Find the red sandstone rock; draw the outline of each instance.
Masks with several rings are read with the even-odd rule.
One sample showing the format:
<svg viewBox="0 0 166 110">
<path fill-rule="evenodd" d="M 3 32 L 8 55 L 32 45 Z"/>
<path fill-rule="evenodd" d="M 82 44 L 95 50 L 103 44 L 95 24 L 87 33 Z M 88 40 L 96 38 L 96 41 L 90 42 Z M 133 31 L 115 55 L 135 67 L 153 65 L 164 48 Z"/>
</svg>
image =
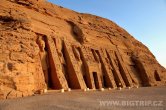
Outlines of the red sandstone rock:
<svg viewBox="0 0 166 110">
<path fill-rule="evenodd" d="M 166 69 L 159 64 L 149 49 L 112 21 L 96 16 L 88 14 L 82 14 L 54 5 L 43 0 L 1 0 L 0 7 L 0 99 L 20 97 L 32 95 L 47 88 L 52 89 L 60 89 L 68 90 L 69 88 L 74 89 L 84 89 L 88 88 L 93 89 L 129 87 L 148 86 L 155 86 L 166 85 Z"/>
</svg>

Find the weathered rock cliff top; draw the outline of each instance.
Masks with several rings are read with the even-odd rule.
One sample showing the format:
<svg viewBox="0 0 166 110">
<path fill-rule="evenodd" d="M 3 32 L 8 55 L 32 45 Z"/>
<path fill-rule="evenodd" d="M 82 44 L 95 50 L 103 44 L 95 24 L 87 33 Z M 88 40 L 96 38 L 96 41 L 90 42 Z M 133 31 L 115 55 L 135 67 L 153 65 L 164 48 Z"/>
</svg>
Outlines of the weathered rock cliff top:
<svg viewBox="0 0 166 110">
<path fill-rule="evenodd" d="M 159 64 L 149 49 L 123 29 L 113 22 L 107 19 L 88 14 L 81 14 L 59 6 L 50 3 L 43 0 L 1 0 L 0 3 L 0 99 L 28 96 L 46 89 L 62 89 L 66 90 L 70 88 L 73 89 L 87 89 L 85 88 L 95 89 L 124 87 L 153 86 L 166 85 L 166 69 Z"/>
</svg>

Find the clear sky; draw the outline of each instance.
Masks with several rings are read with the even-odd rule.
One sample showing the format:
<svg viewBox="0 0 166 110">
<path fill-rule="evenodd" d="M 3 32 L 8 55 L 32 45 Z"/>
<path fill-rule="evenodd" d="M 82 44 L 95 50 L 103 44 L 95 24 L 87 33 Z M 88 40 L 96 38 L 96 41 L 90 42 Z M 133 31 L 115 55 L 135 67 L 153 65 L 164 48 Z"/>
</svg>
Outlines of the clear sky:
<svg viewBox="0 0 166 110">
<path fill-rule="evenodd" d="M 162 64 L 165 68 L 166 66 L 166 0 L 47 0 L 53 3 L 79 12 L 86 13 L 94 14 L 102 17 L 107 18 L 115 22 L 126 30 L 137 39 L 145 44 L 151 51 L 156 57 L 160 64 Z"/>
</svg>

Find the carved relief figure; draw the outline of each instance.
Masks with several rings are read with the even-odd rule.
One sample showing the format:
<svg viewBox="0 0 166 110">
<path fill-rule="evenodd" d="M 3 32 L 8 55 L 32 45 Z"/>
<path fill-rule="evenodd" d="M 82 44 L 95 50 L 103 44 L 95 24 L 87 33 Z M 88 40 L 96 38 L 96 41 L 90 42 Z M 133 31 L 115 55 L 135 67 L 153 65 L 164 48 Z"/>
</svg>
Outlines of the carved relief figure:
<svg viewBox="0 0 166 110">
<path fill-rule="evenodd" d="M 60 61 L 62 65 L 62 69 L 63 73 L 64 74 L 66 79 L 69 80 L 68 77 L 67 71 L 67 67 L 66 62 L 64 57 L 65 55 L 63 44 L 62 39 L 61 39 L 57 37 L 58 38 L 54 38 L 54 42 L 56 46 L 57 51 Z"/>
<path fill-rule="evenodd" d="M 77 48 L 78 47 L 73 46 L 73 51 L 75 56 L 78 61 L 81 61 L 80 54 Z"/>
<path fill-rule="evenodd" d="M 39 53 L 42 66 L 43 72 L 44 72 L 45 80 L 45 81 L 48 86 L 48 73 L 49 63 L 48 54 L 46 50 L 45 49 L 46 45 L 45 47 L 45 42 L 42 37 L 39 37 L 38 39 L 38 43 L 40 50 L 40 52 Z"/>
<path fill-rule="evenodd" d="M 63 53 L 62 50 L 63 52 L 63 47 L 62 40 L 59 38 L 54 38 L 54 43 L 55 43 L 58 55 L 61 62 L 61 63 L 65 65 L 66 64 Z"/>
</svg>

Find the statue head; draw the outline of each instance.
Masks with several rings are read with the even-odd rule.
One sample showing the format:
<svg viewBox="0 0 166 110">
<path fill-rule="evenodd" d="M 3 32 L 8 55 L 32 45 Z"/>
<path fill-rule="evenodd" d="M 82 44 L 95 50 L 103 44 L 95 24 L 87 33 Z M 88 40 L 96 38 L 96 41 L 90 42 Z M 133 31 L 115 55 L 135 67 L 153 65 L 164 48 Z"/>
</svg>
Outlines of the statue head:
<svg viewBox="0 0 166 110">
<path fill-rule="evenodd" d="M 43 52 L 45 51 L 45 43 L 42 37 L 39 37 L 38 42 L 40 50 Z"/>
</svg>

